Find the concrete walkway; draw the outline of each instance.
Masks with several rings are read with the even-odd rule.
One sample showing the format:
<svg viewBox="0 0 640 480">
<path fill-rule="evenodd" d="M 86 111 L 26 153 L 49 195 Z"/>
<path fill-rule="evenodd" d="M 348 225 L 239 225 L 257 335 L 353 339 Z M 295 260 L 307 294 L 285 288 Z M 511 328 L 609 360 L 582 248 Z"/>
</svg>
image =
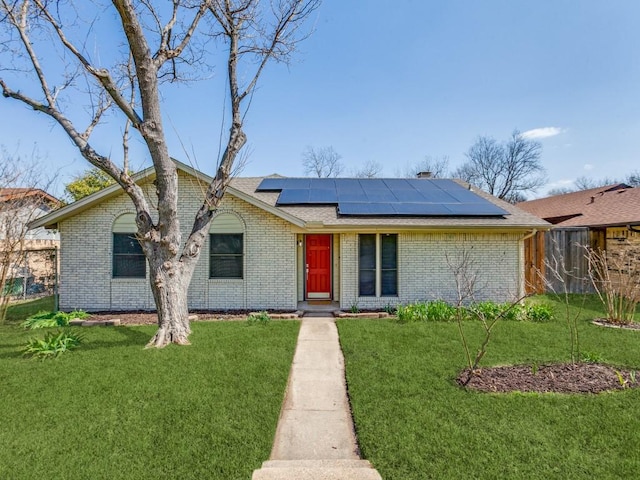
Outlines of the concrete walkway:
<svg viewBox="0 0 640 480">
<path fill-rule="evenodd" d="M 347 397 L 344 372 L 344 360 L 339 344 L 337 329 L 333 317 L 303 317 L 284 402 L 278 424 L 270 459 L 264 462 L 261 469 L 254 471 L 252 480 L 381 480 L 380 476 L 368 461 L 360 459 Z"/>
</svg>

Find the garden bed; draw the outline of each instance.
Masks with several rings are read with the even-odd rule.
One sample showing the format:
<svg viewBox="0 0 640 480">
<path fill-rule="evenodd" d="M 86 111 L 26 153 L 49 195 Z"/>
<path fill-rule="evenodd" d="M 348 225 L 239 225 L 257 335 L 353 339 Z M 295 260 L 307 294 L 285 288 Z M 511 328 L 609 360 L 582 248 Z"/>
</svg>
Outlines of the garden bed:
<svg viewBox="0 0 640 480">
<path fill-rule="evenodd" d="M 486 392 L 502 393 L 518 391 L 523 392 L 554 393 L 597 393 L 638 387 L 634 372 L 622 369 L 616 369 L 608 365 L 593 363 L 569 363 L 565 364 L 504 366 L 478 369 L 472 376 L 470 380 L 466 383 L 469 373 L 468 369 L 464 370 L 457 378 L 457 383 L 471 389 Z"/>
</svg>

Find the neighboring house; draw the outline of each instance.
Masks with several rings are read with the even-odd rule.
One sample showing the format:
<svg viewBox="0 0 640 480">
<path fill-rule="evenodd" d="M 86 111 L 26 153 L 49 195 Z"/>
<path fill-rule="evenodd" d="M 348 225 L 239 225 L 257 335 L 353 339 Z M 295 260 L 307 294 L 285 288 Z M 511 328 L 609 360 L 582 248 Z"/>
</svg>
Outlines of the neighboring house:
<svg viewBox="0 0 640 480">
<path fill-rule="evenodd" d="M 576 293 L 590 289 L 589 283 L 581 280 L 588 276 L 588 268 L 585 247 L 608 252 L 607 254 L 619 257 L 623 255 L 640 262 L 640 188 L 633 188 L 623 183 L 611 185 L 518 203 L 518 207 L 551 223 L 554 227 L 543 239 L 541 235 L 527 246 L 527 256 L 554 261 L 553 256 L 563 256 L 567 269 L 574 272 L 572 282 L 576 281 L 569 290 Z"/>
<path fill-rule="evenodd" d="M 457 299 L 453 267 L 465 252 L 471 260 L 467 274 L 477 273 L 475 285 L 479 299 L 507 300 L 519 297 L 524 289 L 523 266 L 523 239 L 538 229 L 549 229 L 547 222 L 480 191 L 471 191 L 466 183 L 435 179 L 296 179 L 273 176 L 265 178 L 234 178 L 212 222 L 209 235 L 189 288 L 189 308 L 218 310 L 253 309 L 296 310 L 302 302 L 332 302 L 345 309 L 355 306 L 361 309 L 373 309 L 417 300 L 441 298 Z M 60 305 L 62 309 L 109 310 L 154 309 L 146 263 L 135 237 L 134 208 L 125 193 L 115 184 L 35 221 L 32 225 L 59 230 L 61 237 L 61 268 Z M 178 162 L 181 228 L 185 239 L 210 177 Z M 133 176 L 153 196 L 153 168 Z"/>
<path fill-rule="evenodd" d="M 29 229 L 28 223 L 50 212 L 59 205 L 60 201 L 43 190 L 35 188 L 0 188 L 0 277 L 6 277 L 2 283 L 7 285 L 2 294 L 19 295 L 42 292 L 53 287 L 55 279 L 55 251 L 59 244 L 59 234 L 41 227 Z"/>
</svg>

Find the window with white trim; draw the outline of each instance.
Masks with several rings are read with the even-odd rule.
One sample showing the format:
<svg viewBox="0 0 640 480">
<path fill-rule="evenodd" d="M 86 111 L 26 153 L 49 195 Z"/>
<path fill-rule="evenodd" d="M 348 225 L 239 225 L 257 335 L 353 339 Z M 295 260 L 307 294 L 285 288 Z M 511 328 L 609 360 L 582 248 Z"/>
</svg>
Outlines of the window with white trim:
<svg viewBox="0 0 640 480">
<path fill-rule="evenodd" d="M 397 234 L 359 234 L 359 296 L 398 296 L 397 269 Z"/>
<path fill-rule="evenodd" d="M 221 213 L 213 219 L 210 229 L 210 239 L 209 278 L 216 279 L 242 279 L 244 276 L 244 225 L 236 215 L 229 213 Z"/>
<path fill-rule="evenodd" d="M 135 236 L 137 229 L 135 222 L 135 214 L 129 213 L 119 216 L 115 221 L 112 228 L 112 278 L 145 278 L 146 274 L 146 260 L 140 244 Z"/>
</svg>

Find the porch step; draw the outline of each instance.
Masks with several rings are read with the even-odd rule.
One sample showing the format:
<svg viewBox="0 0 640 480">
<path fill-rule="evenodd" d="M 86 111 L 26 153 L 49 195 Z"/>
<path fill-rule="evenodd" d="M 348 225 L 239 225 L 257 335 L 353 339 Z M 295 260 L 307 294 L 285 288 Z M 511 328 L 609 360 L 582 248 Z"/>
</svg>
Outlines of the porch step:
<svg viewBox="0 0 640 480">
<path fill-rule="evenodd" d="M 367 460 L 270 460 L 264 462 L 261 469 L 253 472 L 252 480 L 383 480 L 379 474 Z"/>
</svg>

